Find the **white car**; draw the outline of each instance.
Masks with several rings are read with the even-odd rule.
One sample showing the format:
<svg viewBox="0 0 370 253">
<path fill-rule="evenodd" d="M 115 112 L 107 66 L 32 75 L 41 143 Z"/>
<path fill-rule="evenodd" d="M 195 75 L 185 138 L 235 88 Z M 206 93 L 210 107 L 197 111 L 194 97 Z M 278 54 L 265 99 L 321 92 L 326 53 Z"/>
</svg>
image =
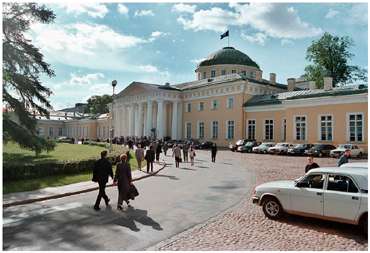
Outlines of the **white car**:
<svg viewBox="0 0 370 253">
<path fill-rule="evenodd" d="M 351 150 L 351 157 L 362 157 L 363 153 L 364 155 L 364 150 L 356 145 L 350 144 L 342 144 L 338 146 L 339 147 L 335 149 L 330 151 L 330 156 L 333 157 L 340 157 L 344 152 L 347 149 Z"/>
<path fill-rule="evenodd" d="M 293 147 L 293 145 L 288 143 L 277 143 L 275 146 L 271 147 L 268 149 L 268 153 L 277 154 L 287 154 L 288 150 L 288 149 Z"/>
<path fill-rule="evenodd" d="M 268 148 L 275 146 L 275 143 L 271 142 L 267 142 L 263 143 L 256 147 L 253 147 L 252 152 L 257 153 L 266 153 L 268 152 Z"/>
<path fill-rule="evenodd" d="M 352 224 L 359 224 L 367 234 L 368 210 L 368 171 L 361 168 L 351 168 L 349 171 L 342 168 L 318 168 L 310 170 L 306 175 L 294 181 L 277 181 L 262 184 L 256 187 L 254 196 L 252 197 L 253 203 L 262 206 L 263 211 L 266 216 L 271 219 L 277 219 L 281 217 L 283 213 L 293 214 Z"/>
</svg>

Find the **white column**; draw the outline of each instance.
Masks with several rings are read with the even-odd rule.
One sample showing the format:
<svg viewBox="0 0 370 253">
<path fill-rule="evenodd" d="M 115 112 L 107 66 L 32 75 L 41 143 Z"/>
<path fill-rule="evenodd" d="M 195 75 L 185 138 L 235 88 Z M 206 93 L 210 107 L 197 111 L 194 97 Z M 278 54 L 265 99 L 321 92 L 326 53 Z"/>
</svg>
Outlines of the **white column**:
<svg viewBox="0 0 370 253">
<path fill-rule="evenodd" d="M 138 123 L 139 119 L 138 107 L 137 104 L 134 104 L 134 134 L 135 136 L 139 136 L 139 127 Z"/>
<path fill-rule="evenodd" d="M 164 137 L 164 122 L 164 101 L 163 100 L 159 100 L 157 103 L 158 108 L 157 113 L 157 127 L 158 139 L 160 139 Z"/>
<path fill-rule="evenodd" d="M 183 104 L 184 103 L 180 102 L 178 104 L 178 126 L 180 126 L 176 129 L 178 129 L 177 135 L 179 138 L 180 139 L 185 139 L 185 137 L 183 133 L 183 128 L 184 128 L 182 119 L 183 111 Z"/>
<path fill-rule="evenodd" d="M 133 126 L 134 121 L 133 123 L 134 120 L 133 115 L 134 117 L 133 109 L 133 105 L 130 105 L 128 108 L 129 113 L 128 126 L 129 131 L 128 132 L 129 136 L 132 136 L 133 134 L 133 130 L 134 124 Z"/>
<path fill-rule="evenodd" d="M 130 121 L 132 130 L 132 135 L 135 136 L 137 131 L 136 129 L 137 121 L 136 121 L 137 119 L 137 115 L 136 110 L 137 112 L 136 105 L 137 104 L 133 104 L 132 107 L 132 117 Z"/>
<path fill-rule="evenodd" d="M 151 135 L 152 123 L 153 106 L 153 102 L 150 100 L 148 100 L 147 103 L 147 109 L 146 126 L 146 136 L 150 136 Z"/>
<path fill-rule="evenodd" d="M 143 103 L 140 102 L 138 105 L 138 117 L 137 124 L 138 122 L 137 126 L 138 132 L 137 136 L 141 137 L 142 135 L 143 137 Z"/>
<path fill-rule="evenodd" d="M 178 125 L 177 127 L 178 121 L 178 102 L 176 101 L 174 101 L 172 105 L 172 123 L 171 136 L 172 140 L 177 140 L 177 136 L 178 130 L 177 131 Z"/>
</svg>

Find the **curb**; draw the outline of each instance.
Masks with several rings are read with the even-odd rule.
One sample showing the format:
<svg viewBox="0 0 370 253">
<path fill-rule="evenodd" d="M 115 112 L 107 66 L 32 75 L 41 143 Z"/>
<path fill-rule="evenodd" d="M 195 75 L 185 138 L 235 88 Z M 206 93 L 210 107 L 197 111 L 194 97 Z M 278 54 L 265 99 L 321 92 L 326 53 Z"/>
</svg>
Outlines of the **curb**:
<svg viewBox="0 0 370 253">
<path fill-rule="evenodd" d="M 79 194 L 97 190 L 100 188 L 98 187 L 92 187 L 94 188 L 90 188 L 78 191 L 72 192 L 70 192 L 44 197 L 39 198 L 16 201 L 4 204 L 3 203 L 3 208 L 5 208 L 13 206 L 28 204 L 47 200 L 56 199 L 65 197 Z M 135 178 L 131 181 L 137 181 L 145 178 L 150 177 L 155 175 L 166 167 L 167 164 L 164 162 L 162 167 L 158 170 L 150 174 L 149 174 Z M 110 184 L 105 187 L 110 187 L 115 186 L 112 184 Z"/>
</svg>

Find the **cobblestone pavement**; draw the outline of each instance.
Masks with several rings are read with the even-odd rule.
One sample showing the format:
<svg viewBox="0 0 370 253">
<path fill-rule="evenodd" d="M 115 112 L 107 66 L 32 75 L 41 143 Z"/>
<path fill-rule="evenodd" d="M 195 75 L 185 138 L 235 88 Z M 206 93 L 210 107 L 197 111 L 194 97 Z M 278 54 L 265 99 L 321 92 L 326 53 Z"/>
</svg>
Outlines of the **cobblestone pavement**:
<svg viewBox="0 0 370 253">
<path fill-rule="evenodd" d="M 252 191 L 239 205 L 209 220 L 204 224 L 198 225 L 186 231 L 156 245 L 152 249 L 161 250 L 364 250 L 368 250 L 368 241 L 356 226 L 290 215 L 286 215 L 283 219 L 275 221 L 265 218 L 261 208 L 251 203 Z M 296 157 L 272 155 L 245 154 L 233 153 L 229 151 L 220 151 L 218 156 L 227 159 L 237 160 L 251 170 L 255 170 L 257 178 L 256 185 L 273 180 L 295 179 L 304 174 L 304 166 L 306 162 L 306 157 Z M 329 158 L 316 158 L 315 161 L 321 166 L 335 166 L 337 159 Z"/>
</svg>

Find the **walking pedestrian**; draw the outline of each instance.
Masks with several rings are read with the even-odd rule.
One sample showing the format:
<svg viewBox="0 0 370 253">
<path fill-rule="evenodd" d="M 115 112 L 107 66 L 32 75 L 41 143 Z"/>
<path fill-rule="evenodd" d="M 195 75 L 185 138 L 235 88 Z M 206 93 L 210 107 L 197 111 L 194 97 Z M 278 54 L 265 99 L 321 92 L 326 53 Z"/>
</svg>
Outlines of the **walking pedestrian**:
<svg viewBox="0 0 370 253">
<path fill-rule="evenodd" d="M 159 162 L 160 154 L 162 151 L 162 147 L 161 142 L 159 142 L 156 148 L 156 158 L 157 164 Z"/>
<path fill-rule="evenodd" d="M 195 150 L 192 145 L 190 148 L 189 154 L 191 163 L 191 166 L 195 165 L 194 164 L 194 159 L 196 155 L 195 152 Z"/>
<path fill-rule="evenodd" d="M 155 148 L 151 145 L 150 145 L 148 150 L 147 150 L 145 155 L 145 159 L 147 163 L 147 173 L 149 173 L 149 169 L 152 173 L 153 171 L 153 164 L 155 156 L 154 149 Z"/>
<path fill-rule="evenodd" d="M 135 152 L 135 154 L 139 170 L 141 171 L 141 168 L 142 162 L 144 159 L 144 149 L 143 149 L 141 144 L 139 143 L 137 148 Z"/>
<path fill-rule="evenodd" d="M 212 162 L 215 162 L 217 151 L 217 147 L 216 143 L 214 143 L 211 148 L 211 154 Z"/>
<path fill-rule="evenodd" d="M 314 159 L 313 156 L 308 156 L 307 159 L 308 162 L 306 166 L 305 167 L 305 173 L 306 173 L 310 170 L 315 168 L 319 168 L 319 165 L 312 160 Z"/>
<path fill-rule="evenodd" d="M 128 161 L 127 156 L 126 154 L 123 154 L 120 156 L 121 160 L 117 165 L 117 167 L 114 179 L 114 184 L 117 185 L 119 194 L 118 198 L 117 207 L 118 210 L 123 210 L 123 209 L 122 205 L 124 200 L 126 202 L 128 207 L 132 207 L 129 203 L 129 197 L 128 195 L 130 186 L 132 183 L 132 178 L 130 165 Z"/>
<path fill-rule="evenodd" d="M 189 145 L 187 141 L 183 146 L 183 152 L 184 162 L 188 162 L 188 157 Z"/>
<path fill-rule="evenodd" d="M 344 153 L 342 154 L 337 163 L 337 166 L 340 167 L 341 165 L 349 162 L 349 159 L 351 155 L 351 151 L 350 149 L 346 149 Z"/>
<path fill-rule="evenodd" d="M 179 168 L 179 164 L 181 161 L 181 151 L 180 147 L 176 144 L 173 150 L 173 152 L 172 156 L 176 157 L 175 158 L 175 164 L 176 168 Z"/>
<path fill-rule="evenodd" d="M 100 210 L 99 206 L 102 197 L 104 199 L 106 206 L 109 206 L 109 202 L 110 200 L 106 194 L 105 191 L 106 185 L 110 176 L 113 180 L 113 174 L 112 165 L 107 158 L 107 151 L 102 151 L 101 154 L 101 159 L 95 162 L 93 170 L 93 177 L 92 181 L 97 182 L 99 185 L 99 191 L 94 207 L 95 210 Z"/>
<path fill-rule="evenodd" d="M 167 156 L 168 144 L 166 141 L 163 146 L 164 155 Z"/>
</svg>

